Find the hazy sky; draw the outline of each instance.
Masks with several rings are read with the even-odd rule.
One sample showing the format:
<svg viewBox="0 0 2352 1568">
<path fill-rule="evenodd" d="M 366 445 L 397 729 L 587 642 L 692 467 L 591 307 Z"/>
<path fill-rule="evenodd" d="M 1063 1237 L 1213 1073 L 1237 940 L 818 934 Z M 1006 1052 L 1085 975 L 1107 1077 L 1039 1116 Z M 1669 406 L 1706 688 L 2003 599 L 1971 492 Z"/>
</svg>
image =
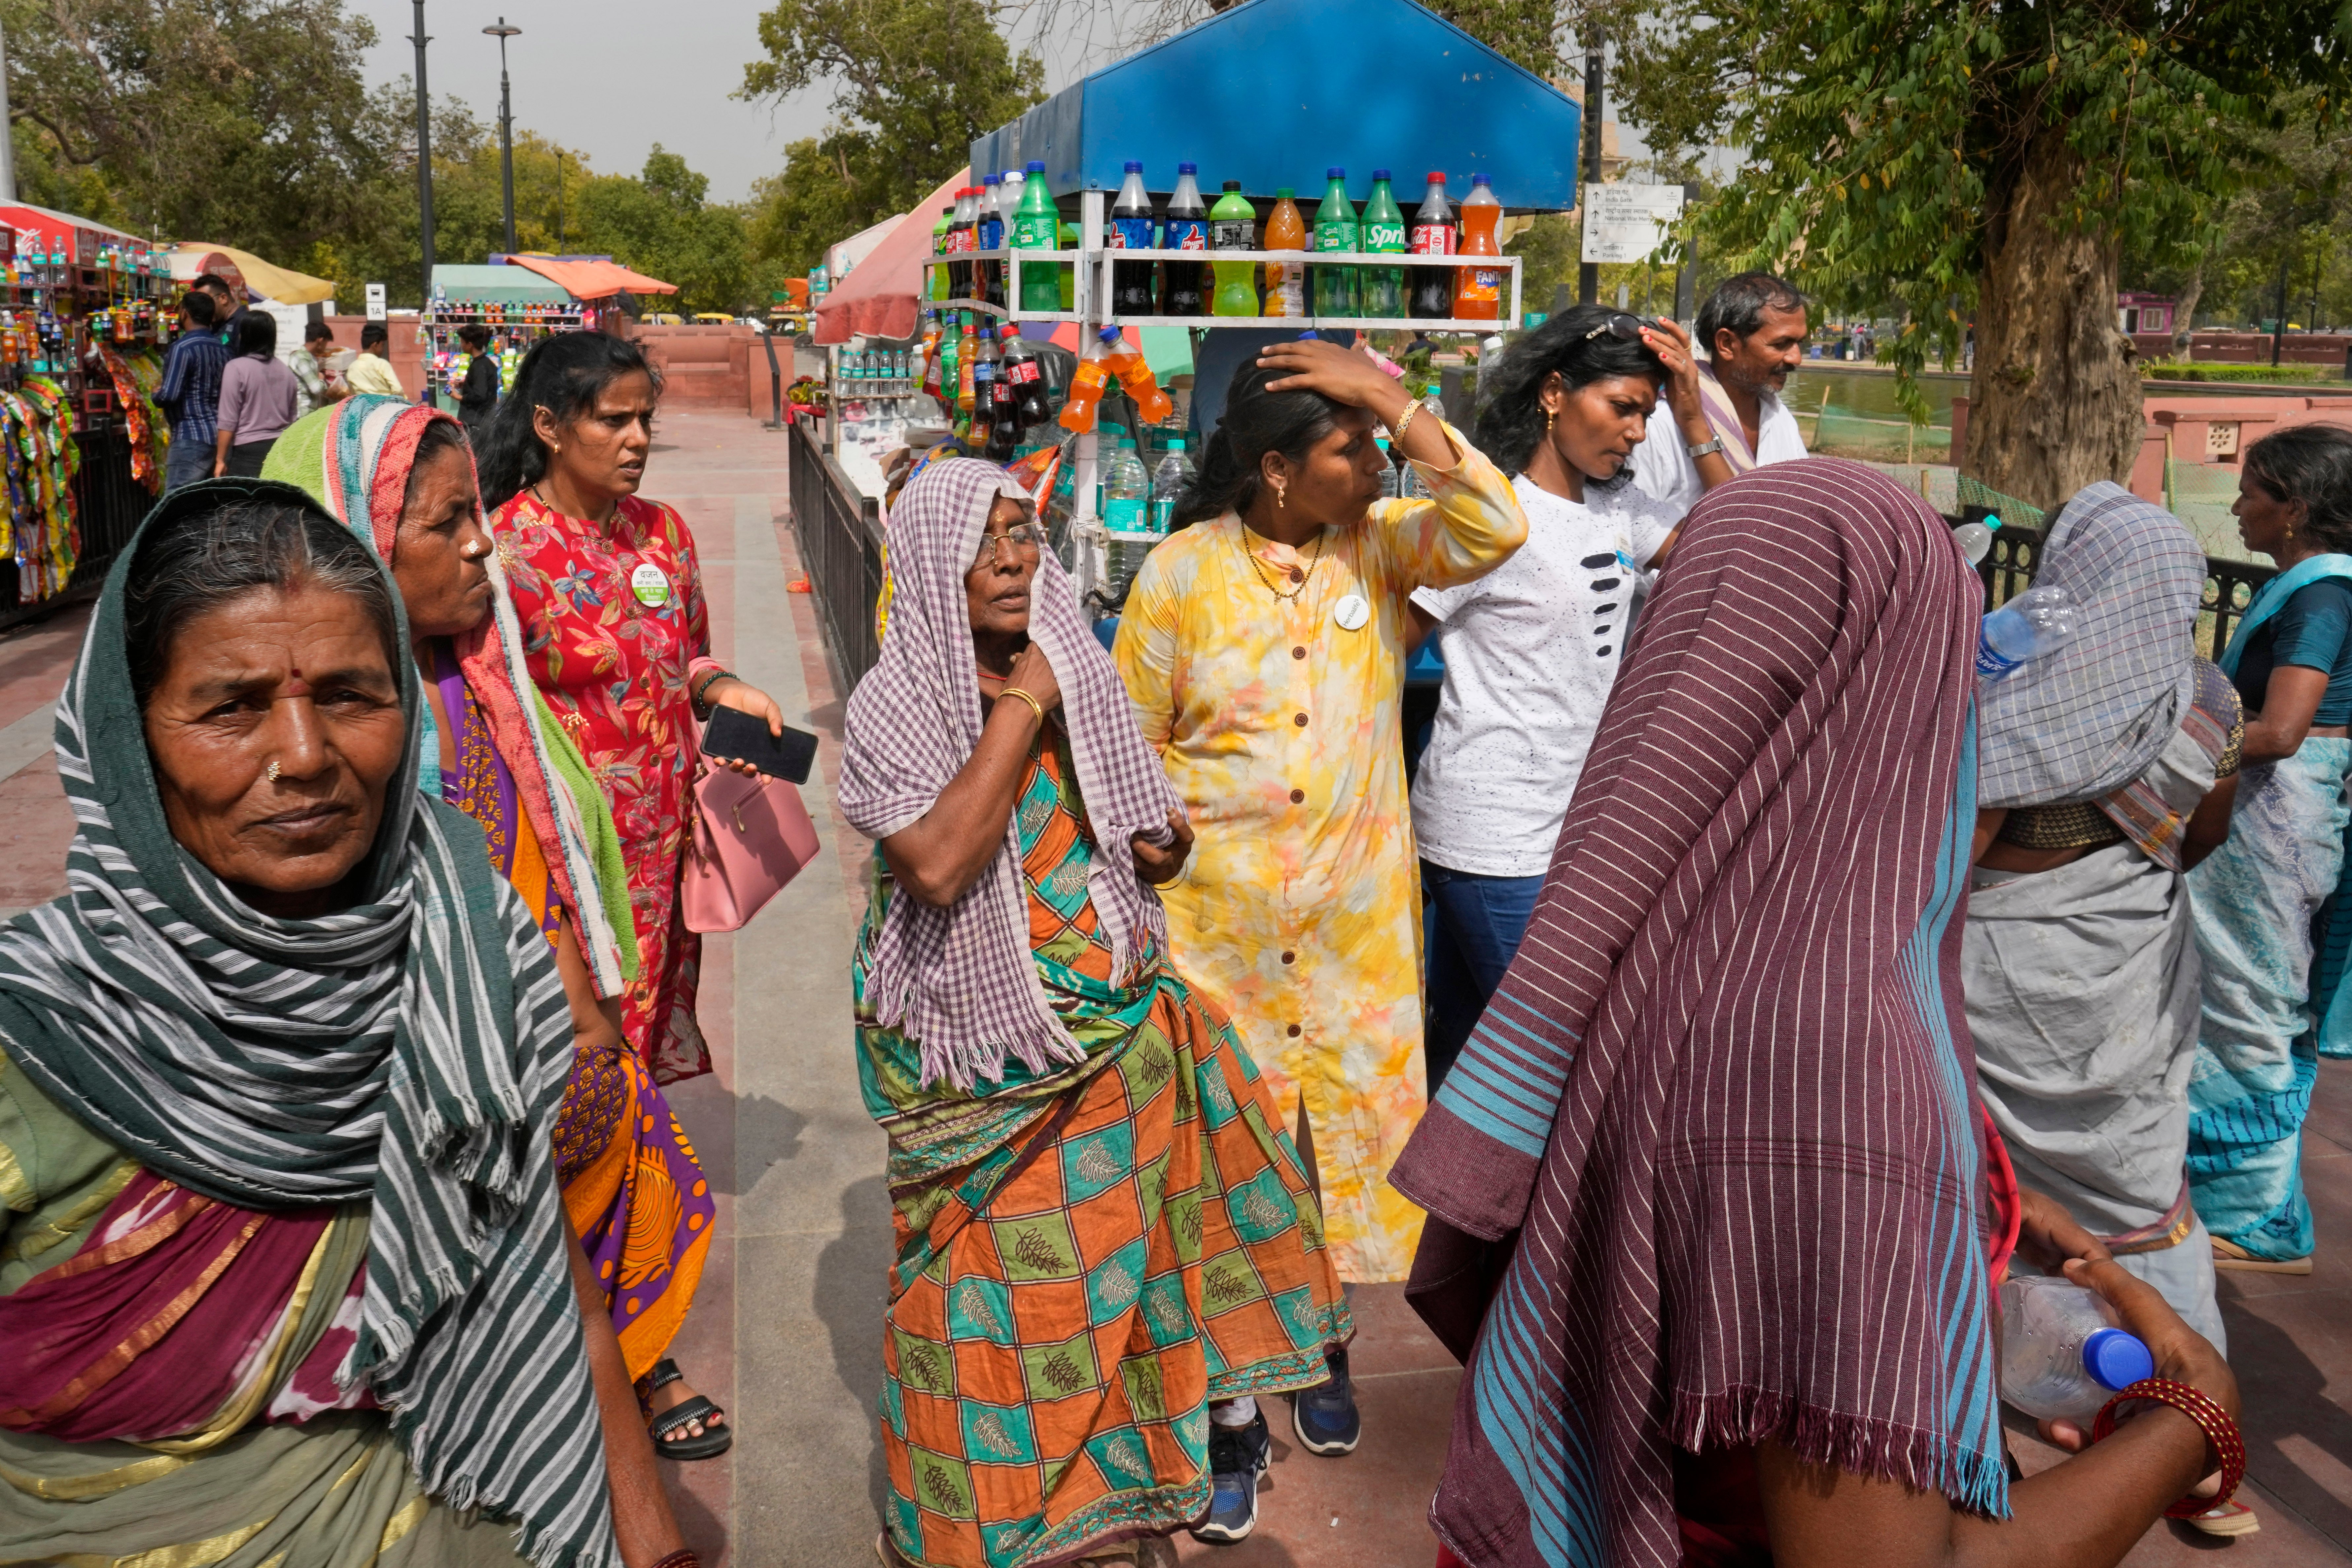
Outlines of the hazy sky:
<svg viewBox="0 0 2352 1568">
<path fill-rule="evenodd" d="M 741 84 L 743 65 L 758 56 L 757 20 L 774 0 L 674 0 L 657 31 L 645 28 L 645 5 L 607 0 L 426 0 L 427 81 L 435 97 L 461 96 L 485 123 L 496 123 L 499 85 L 498 41 L 478 31 L 501 16 L 524 31 L 508 43 L 515 123 L 584 153 L 598 173 L 636 173 L 656 141 L 709 178 L 714 200 L 740 200 L 755 179 L 780 169 L 786 143 L 822 130 L 831 92 L 822 87 L 780 106 L 740 102 L 728 96 Z M 395 79 L 413 69 L 412 5 L 404 0 L 351 0 L 351 9 L 373 20 L 380 37 L 366 64 L 371 85 Z M 1075 39 L 1046 52 L 1050 86 L 1057 89 L 1083 70 L 1089 52 L 1097 63 L 1111 57 L 1108 26 L 1093 28 L 1105 42 Z"/>
</svg>

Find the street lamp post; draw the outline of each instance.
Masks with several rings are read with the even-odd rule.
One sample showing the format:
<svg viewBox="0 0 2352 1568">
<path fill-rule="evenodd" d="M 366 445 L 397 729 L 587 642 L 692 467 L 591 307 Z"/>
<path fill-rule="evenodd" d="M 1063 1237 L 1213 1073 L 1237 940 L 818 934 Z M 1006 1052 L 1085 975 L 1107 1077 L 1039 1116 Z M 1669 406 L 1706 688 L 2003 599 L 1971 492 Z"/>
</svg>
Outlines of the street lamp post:
<svg viewBox="0 0 2352 1568">
<path fill-rule="evenodd" d="M 501 64 L 501 102 L 500 118 L 505 249 L 510 255 L 517 249 L 512 157 L 510 87 L 507 68 L 506 40 L 520 33 L 522 29 L 506 24 L 501 15 L 496 26 L 483 28 L 483 34 L 499 37 Z"/>
<path fill-rule="evenodd" d="M 430 40 L 425 30 L 425 0 L 413 0 L 415 30 L 411 38 L 415 53 L 418 183 L 424 310 L 431 309 L 435 254 L 429 117 L 429 100 L 426 79 L 426 47 Z"/>
<path fill-rule="evenodd" d="M 1583 99 L 1582 156 L 1584 189 L 1579 193 L 1582 231 L 1590 234 L 1594 220 L 1590 209 L 1591 189 L 1603 179 L 1602 142 L 1605 37 L 1597 24 L 1591 24 L 1588 39 Z M 1599 291 L 1599 265 L 1579 260 L 1579 302 L 1585 304 L 1597 303 Z"/>
</svg>

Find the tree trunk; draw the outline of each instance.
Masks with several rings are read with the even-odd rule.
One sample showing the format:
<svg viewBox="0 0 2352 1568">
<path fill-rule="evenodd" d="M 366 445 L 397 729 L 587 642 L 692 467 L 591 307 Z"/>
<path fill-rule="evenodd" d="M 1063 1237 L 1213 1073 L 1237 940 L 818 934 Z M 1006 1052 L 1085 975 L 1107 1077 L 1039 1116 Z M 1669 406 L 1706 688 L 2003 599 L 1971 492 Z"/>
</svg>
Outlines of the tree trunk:
<svg viewBox="0 0 2352 1568">
<path fill-rule="evenodd" d="M 2203 286 L 2203 272 L 2210 256 L 2210 249 L 2200 253 L 2175 302 L 2172 342 L 2174 357 L 2184 361 L 2191 358 L 2191 344 L 2194 314 L 2200 301 Z"/>
<path fill-rule="evenodd" d="M 2071 222 L 2084 170 L 2060 128 L 2051 127 L 2034 137 L 1990 213 L 1977 314 L 1977 344 L 1963 469 L 1987 486 L 2052 512 L 2082 488 L 2099 479 L 2126 480 L 2138 448 L 2142 424 L 2140 386 L 2129 349 L 2116 322 L 2121 243 L 2112 229 L 2078 229 Z"/>
</svg>

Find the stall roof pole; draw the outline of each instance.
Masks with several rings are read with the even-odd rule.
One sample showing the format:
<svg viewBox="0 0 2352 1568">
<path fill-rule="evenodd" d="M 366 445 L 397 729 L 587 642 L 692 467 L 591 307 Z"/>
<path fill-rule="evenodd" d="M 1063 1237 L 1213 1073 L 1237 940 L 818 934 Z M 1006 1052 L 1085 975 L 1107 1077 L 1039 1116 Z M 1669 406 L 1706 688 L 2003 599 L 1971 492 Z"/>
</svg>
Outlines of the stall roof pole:
<svg viewBox="0 0 2352 1568">
<path fill-rule="evenodd" d="M 428 94 L 426 78 L 426 46 L 430 40 L 425 31 L 425 0 L 413 0 L 415 30 L 411 37 L 415 52 L 418 177 L 423 293 L 422 308 L 431 309 L 435 250 Z"/>
<path fill-rule="evenodd" d="M 0 199 L 14 204 L 17 199 L 17 189 L 12 135 L 0 134 Z M 0 31 L 0 131 L 4 131 L 10 123 L 5 67 L 5 33 Z"/>
<path fill-rule="evenodd" d="M 1587 47 L 1582 112 L 1582 179 L 1587 190 L 1579 194 L 1582 227 L 1588 231 L 1593 220 L 1588 194 L 1590 187 L 1602 181 L 1602 100 L 1606 36 L 1593 24 Z M 1584 304 L 1597 303 L 1599 291 L 1599 264 L 1580 261 L 1579 272 L 1579 301 Z"/>
</svg>

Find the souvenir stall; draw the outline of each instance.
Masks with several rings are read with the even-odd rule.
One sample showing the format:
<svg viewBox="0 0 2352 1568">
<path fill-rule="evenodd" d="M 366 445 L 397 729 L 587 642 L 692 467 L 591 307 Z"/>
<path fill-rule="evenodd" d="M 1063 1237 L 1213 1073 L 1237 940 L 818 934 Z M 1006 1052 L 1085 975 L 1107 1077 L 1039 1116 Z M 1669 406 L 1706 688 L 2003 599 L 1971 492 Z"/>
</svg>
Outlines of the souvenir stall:
<svg viewBox="0 0 2352 1568">
<path fill-rule="evenodd" d="M 479 324 L 491 331 L 491 351 L 499 358 L 501 395 L 510 388 L 521 356 L 538 340 L 555 331 L 580 330 L 587 320 L 587 309 L 562 286 L 521 265 L 436 265 L 432 298 L 417 321 L 426 383 L 437 405 L 453 412 L 470 357 L 459 336 L 461 329 Z"/>
</svg>

